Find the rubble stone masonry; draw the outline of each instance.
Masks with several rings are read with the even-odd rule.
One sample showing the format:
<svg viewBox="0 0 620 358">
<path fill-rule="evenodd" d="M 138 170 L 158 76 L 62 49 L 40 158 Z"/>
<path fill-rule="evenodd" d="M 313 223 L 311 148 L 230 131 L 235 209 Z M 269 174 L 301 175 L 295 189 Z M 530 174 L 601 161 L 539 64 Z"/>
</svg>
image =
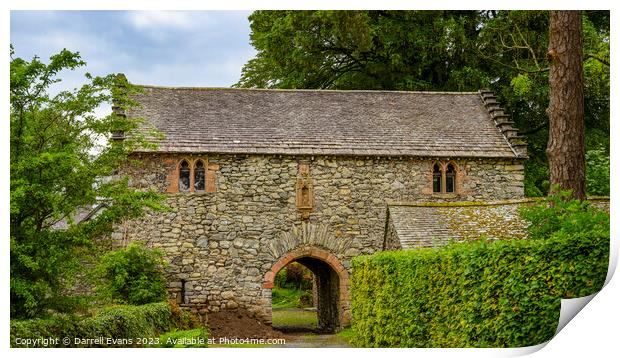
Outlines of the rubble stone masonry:
<svg viewBox="0 0 620 358">
<path fill-rule="evenodd" d="M 155 153 L 151 154 L 134 154 L 135 164 L 122 169 L 120 173 L 131 176 L 130 186 L 141 189 L 151 189 L 167 194 L 168 212 L 149 213 L 140 219 L 124 223 L 112 236 L 121 246 L 133 240 L 144 240 L 149 246 L 163 249 L 168 263 L 167 271 L 170 296 L 183 304 L 215 311 L 240 307 L 247 309 L 266 322 L 271 320 L 271 292 L 268 280 L 275 265 L 294 258 L 289 255 L 296 252 L 322 252 L 316 259 L 325 261 L 336 270 L 350 270 L 350 259 L 361 254 L 370 254 L 382 249 L 385 234 L 387 203 L 391 201 L 423 202 L 442 201 L 486 201 L 523 198 L 523 159 L 316 156 L 264 155 L 188 155 Z M 184 159 L 192 163 L 200 158 L 215 173 L 215 189 L 199 192 L 178 192 L 178 164 Z M 433 163 L 449 160 L 457 165 L 456 193 L 433 194 Z M 302 195 L 312 195 L 311 208 L 299 209 L 300 168 L 303 164 L 303 185 L 312 189 Z M 348 303 L 345 299 L 341 305 L 341 323 L 346 324 L 348 317 Z M 347 298 L 348 281 L 343 281 L 341 276 L 341 297 Z"/>
</svg>

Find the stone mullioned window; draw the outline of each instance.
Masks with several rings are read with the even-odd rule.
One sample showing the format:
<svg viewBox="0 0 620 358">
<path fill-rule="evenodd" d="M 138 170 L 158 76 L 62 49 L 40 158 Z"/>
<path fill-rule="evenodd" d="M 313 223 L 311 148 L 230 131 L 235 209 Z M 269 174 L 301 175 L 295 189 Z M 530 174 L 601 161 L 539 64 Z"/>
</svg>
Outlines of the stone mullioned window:
<svg viewBox="0 0 620 358">
<path fill-rule="evenodd" d="M 216 172 L 220 167 L 216 164 L 204 164 L 207 163 L 206 159 L 199 158 L 195 159 L 186 159 L 184 158 L 179 161 L 177 165 L 175 178 L 177 183 L 170 186 L 167 192 L 194 192 L 198 193 L 205 192 L 216 192 Z"/>
<path fill-rule="evenodd" d="M 460 178 L 458 166 L 454 161 L 435 161 L 432 166 L 432 179 L 433 194 L 454 194 L 459 193 L 460 189 L 459 180 Z"/>
</svg>

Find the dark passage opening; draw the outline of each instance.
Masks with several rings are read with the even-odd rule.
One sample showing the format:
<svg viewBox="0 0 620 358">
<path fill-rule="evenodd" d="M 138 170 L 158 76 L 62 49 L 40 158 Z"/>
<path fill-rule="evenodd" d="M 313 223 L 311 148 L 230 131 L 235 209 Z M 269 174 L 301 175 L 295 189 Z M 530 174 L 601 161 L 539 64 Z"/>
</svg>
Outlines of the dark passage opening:
<svg viewBox="0 0 620 358">
<path fill-rule="evenodd" d="M 338 274 L 331 266 L 322 260 L 310 257 L 302 257 L 285 266 L 281 272 L 292 267 L 297 270 L 296 265 L 303 265 L 311 274 L 311 285 L 308 284 L 308 275 L 301 281 L 305 281 L 299 288 L 301 292 L 299 299 L 300 303 L 296 308 L 291 305 L 282 304 L 283 298 L 276 295 L 283 295 L 277 278 L 272 293 L 272 319 L 274 328 L 280 329 L 284 331 L 315 331 L 327 333 L 335 332 L 339 326 L 339 313 L 338 306 L 339 302 L 340 282 Z"/>
</svg>

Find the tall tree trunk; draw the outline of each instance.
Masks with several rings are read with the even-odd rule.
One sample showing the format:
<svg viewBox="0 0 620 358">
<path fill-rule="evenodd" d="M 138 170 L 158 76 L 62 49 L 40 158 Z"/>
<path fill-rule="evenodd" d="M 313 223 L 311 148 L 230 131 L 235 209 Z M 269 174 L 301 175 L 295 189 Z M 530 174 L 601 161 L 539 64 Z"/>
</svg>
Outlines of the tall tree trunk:
<svg viewBox="0 0 620 358">
<path fill-rule="evenodd" d="M 549 139 L 547 149 L 550 174 L 550 183 L 559 185 L 562 190 L 570 189 L 574 198 L 585 199 L 585 165 L 584 120 L 583 74 L 582 59 L 582 36 L 581 15 L 580 11 L 550 11 L 549 42 L 548 55 L 551 62 L 549 75 L 550 93 L 550 101 L 547 111 L 549 118 Z"/>
</svg>

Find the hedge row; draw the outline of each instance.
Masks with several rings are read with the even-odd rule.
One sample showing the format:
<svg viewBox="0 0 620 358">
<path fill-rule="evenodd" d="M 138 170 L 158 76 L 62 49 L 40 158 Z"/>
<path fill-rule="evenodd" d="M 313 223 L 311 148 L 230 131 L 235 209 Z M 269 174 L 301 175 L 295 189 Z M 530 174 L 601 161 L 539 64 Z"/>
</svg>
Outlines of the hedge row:
<svg viewBox="0 0 620 358">
<path fill-rule="evenodd" d="M 86 318 L 81 318 L 69 315 L 57 315 L 51 318 L 23 320 L 11 320 L 11 347 L 40 347 L 44 345 L 43 339 L 54 338 L 58 340 L 47 340 L 47 347 L 114 347 L 142 345 L 137 338 L 154 338 L 165 332 L 182 325 L 188 320 L 183 313 L 166 302 L 161 302 L 137 306 L 118 306 L 105 309 L 95 316 Z M 61 339 L 68 337 L 68 344 Z M 107 341 L 111 337 L 115 341 Z M 126 343 L 131 340 L 130 344 Z"/>
<path fill-rule="evenodd" d="M 607 273 L 609 248 L 609 234 L 589 232 L 569 237 L 541 240 L 483 241 L 451 245 L 438 249 L 425 249 L 378 253 L 370 256 L 362 256 L 353 260 L 351 305 L 355 335 L 354 344 L 364 347 L 515 347 L 539 344 L 552 338 L 557 328 L 561 298 L 571 298 L 589 295 L 601 289 Z"/>
</svg>

